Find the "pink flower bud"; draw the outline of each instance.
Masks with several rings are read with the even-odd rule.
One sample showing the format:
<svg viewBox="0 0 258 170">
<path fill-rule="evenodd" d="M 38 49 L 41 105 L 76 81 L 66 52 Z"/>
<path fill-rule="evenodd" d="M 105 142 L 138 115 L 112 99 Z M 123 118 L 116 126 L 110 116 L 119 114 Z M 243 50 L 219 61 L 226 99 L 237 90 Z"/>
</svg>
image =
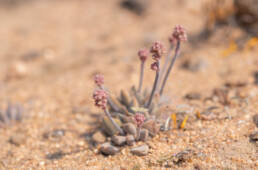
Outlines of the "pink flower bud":
<svg viewBox="0 0 258 170">
<path fill-rule="evenodd" d="M 175 37 L 171 36 L 169 37 L 169 41 L 172 45 L 176 45 L 177 41 L 177 39 Z"/>
<path fill-rule="evenodd" d="M 100 74 L 96 74 L 94 78 L 94 80 L 97 86 L 99 86 L 99 87 L 103 85 L 104 83 L 104 76 Z"/>
<path fill-rule="evenodd" d="M 160 56 L 162 56 L 164 52 L 164 49 L 163 44 L 159 43 L 161 42 L 155 41 L 157 42 L 154 42 L 150 50 L 151 53 L 155 53 Z"/>
<path fill-rule="evenodd" d="M 138 55 L 141 61 L 144 62 L 145 62 L 148 57 L 149 53 L 148 50 L 144 49 L 142 49 L 138 51 Z"/>
<path fill-rule="evenodd" d="M 158 71 L 159 69 L 159 65 L 157 61 L 151 64 L 151 69 L 155 71 Z"/>
<path fill-rule="evenodd" d="M 136 123 L 137 127 L 141 127 L 143 124 L 145 120 L 145 116 L 143 114 L 139 113 L 135 113 L 134 118 L 134 119 Z"/>
<path fill-rule="evenodd" d="M 157 61 L 161 59 L 161 56 L 156 53 L 155 52 L 152 56 L 153 60 Z"/>
<path fill-rule="evenodd" d="M 101 108 L 104 109 L 106 108 L 107 102 L 107 94 L 105 90 L 99 89 L 95 91 L 94 90 L 93 96 L 93 100 L 94 98 L 95 104 L 96 106 Z"/>
<path fill-rule="evenodd" d="M 170 39 L 174 39 L 173 38 L 177 40 L 178 41 L 187 41 L 187 35 L 185 29 L 180 25 L 176 25 L 174 29 L 174 31 L 172 35 L 172 38 Z"/>
</svg>

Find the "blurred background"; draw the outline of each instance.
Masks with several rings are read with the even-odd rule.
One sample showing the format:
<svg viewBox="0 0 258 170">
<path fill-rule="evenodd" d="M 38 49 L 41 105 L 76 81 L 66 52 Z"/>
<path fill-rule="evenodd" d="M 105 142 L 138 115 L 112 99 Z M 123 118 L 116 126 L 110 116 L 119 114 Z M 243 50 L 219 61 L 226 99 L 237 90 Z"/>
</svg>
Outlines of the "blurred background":
<svg viewBox="0 0 258 170">
<path fill-rule="evenodd" d="M 229 80 L 250 82 L 254 82 L 257 69 L 258 4 L 256 0 L 248 0 L 244 1 L 238 0 L 164 0 L 160 1 L 150 0 L 111 0 L 107 2 L 100 0 L 0 0 L 0 18 L 1 22 L 0 33 L 0 64 L 0 99 L 5 103 L 9 101 L 30 102 L 36 100 L 45 101 L 48 109 L 50 103 L 54 108 L 66 105 L 69 109 L 79 104 L 84 105 L 92 105 L 90 98 L 93 89 L 92 76 L 97 73 L 104 73 L 107 86 L 112 87 L 112 92 L 117 93 L 122 88 L 129 88 L 138 81 L 139 62 L 137 58 L 137 51 L 141 48 L 145 47 L 149 48 L 154 41 L 162 41 L 168 50 L 168 38 L 176 24 L 182 24 L 187 30 L 189 41 L 183 44 L 180 57 L 176 63 L 173 80 L 168 82 L 168 91 L 173 89 L 172 97 L 180 98 L 193 89 L 207 92 Z M 147 68 L 145 78 L 146 84 L 151 83 L 153 78 L 153 73 Z M 190 86 L 194 81 L 201 85 L 196 87 Z"/>
<path fill-rule="evenodd" d="M 200 48 L 200 45 L 210 43 L 215 48 L 222 46 L 227 50 L 217 54 L 227 56 L 238 50 L 255 46 L 257 39 L 255 38 L 258 34 L 258 12 L 257 1 L 253 0 L 242 1 L 238 0 L 198 0 L 194 1 L 188 0 L 155 1 L 151 0 L 110 0 L 108 3 L 100 0 L 93 1 L 87 0 L 0 0 L 0 10 L 1 25 L 0 32 L 1 41 L 0 52 L 1 68 L 1 79 L 8 80 L 25 77 L 41 77 L 46 75 L 50 76 L 54 74 L 64 74 L 68 71 L 84 68 L 88 65 L 101 63 L 124 62 L 128 63 L 135 60 L 136 51 L 141 47 L 150 45 L 154 40 L 161 40 L 167 43 L 167 37 L 170 35 L 175 24 L 180 24 L 186 27 L 189 35 L 189 39 L 188 48 Z M 248 47 L 246 47 L 247 40 L 251 40 Z"/>
</svg>

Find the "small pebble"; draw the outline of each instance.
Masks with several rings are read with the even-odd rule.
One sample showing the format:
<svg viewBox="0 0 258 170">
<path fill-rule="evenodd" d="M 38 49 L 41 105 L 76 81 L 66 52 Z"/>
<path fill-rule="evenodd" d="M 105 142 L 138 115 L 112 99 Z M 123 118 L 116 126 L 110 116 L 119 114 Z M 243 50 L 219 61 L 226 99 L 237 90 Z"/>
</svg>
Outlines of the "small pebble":
<svg viewBox="0 0 258 170">
<path fill-rule="evenodd" d="M 253 121 L 257 128 L 258 126 L 258 114 L 257 114 L 253 116 Z"/>
<path fill-rule="evenodd" d="M 126 142 L 126 137 L 124 136 L 113 136 L 111 140 L 112 140 L 112 141 L 115 145 L 120 146 L 124 145 Z"/>
<path fill-rule="evenodd" d="M 250 140 L 256 142 L 258 141 L 258 131 L 253 133 L 250 135 Z"/>
<path fill-rule="evenodd" d="M 144 0 L 123 0 L 121 3 L 121 5 L 122 7 L 127 9 L 137 14 L 137 15 L 141 15 L 145 12 L 147 4 L 148 3 Z"/>
<path fill-rule="evenodd" d="M 258 85 L 258 71 L 254 73 L 254 84 L 257 85 Z"/>
<path fill-rule="evenodd" d="M 185 95 L 185 97 L 186 99 L 191 100 L 200 100 L 201 98 L 201 97 L 200 93 L 195 92 L 191 92 Z"/>
<path fill-rule="evenodd" d="M 144 144 L 145 145 L 138 146 L 131 149 L 131 153 L 136 155 L 139 156 L 144 156 L 148 154 L 149 149 L 148 145 Z"/>
<path fill-rule="evenodd" d="M 195 59 L 197 60 L 188 60 L 184 61 L 182 65 L 181 64 L 181 68 L 182 68 L 189 71 L 194 72 L 202 71 L 206 69 L 208 65 L 207 61 L 206 61 L 202 59 L 197 59 L 199 60 Z"/>
<path fill-rule="evenodd" d="M 39 162 L 39 165 L 43 166 L 44 164 L 45 166 L 45 162 L 43 161 Z"/>
<path fill-rule="evenodd" d="M 9 141 L 10 143 L 15 145 L 18 146 L 25 143 L 26 141 L 26 136 L 23 134 L 17 133 L 19 134 L 16 134 L 10 137 Z"/>
<path fill-rule="evenodd" d="M 182 151 L 176 154 L 172 157 L 172 162 L 173 160 L 174 164 L 181 164 L 185 162 L 187 162 L 191 160 L 195 153 L 193 150 L 188 149 L 183 151 Z"/>
<path fill-rule="evenodd" d="M 22 56 L 21 55 L 22 60 L 27 61 L 35 60 L 36 59 L 40 57 L 41 55 L 39 51 L 30 51 L 26 53 Z"/>
<path fill-rule="evenodd" d="M 100 152 L 101 152 L 106 155 L 114 155 L 119 152 L 119 149 L 117 147 L 113 146 L 109 143 L 108 142 L 103 144 L 102 144 L 100 148 Z"/>
<path fill-rule="evenodd" d="M 17 63 L 13 63 L 9 68 L 6 75 L 6 80 L 16 79 L 25 78 L 23 77 L 27 76 L 28 70 L 27 66 L 22 62 L 15 62 Z"/>
<path fill-rule="evenodd" d="M 57 129 L 53 131 L 51 135 L 53 137 L 61 137 L 65 135 L 65 130 L 61 129 Z"/>
</svg>

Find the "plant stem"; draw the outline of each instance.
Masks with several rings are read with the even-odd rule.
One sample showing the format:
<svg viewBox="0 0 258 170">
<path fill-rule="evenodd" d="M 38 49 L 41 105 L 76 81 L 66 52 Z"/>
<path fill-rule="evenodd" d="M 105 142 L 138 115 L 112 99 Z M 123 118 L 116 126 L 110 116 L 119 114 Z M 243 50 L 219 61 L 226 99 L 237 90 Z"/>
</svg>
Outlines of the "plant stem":
<svg viewBox="0 0 258 170">
<path fill-rule="evenodd" d="M 109 96 L 107 99 L 108 103 L 113 110 L 117 112 L 119 112 L 119 108 L 111 101 L 113 100 L 110 100 Z"/>
<path fill-rule="evenodd" d="M 141 92 L 143 79 L 144 73 L 144 63 L 146 62 L 141 62 L 140 71 L 140 76 L 138 90 L 137 90 L 139 94 Z"/>
<path fill-rule="evenodd" d="M 150 97 L 146 106 L 144 107 L 149 108 L 152 102 L 153 97 L 156 90 L 157 85 L 159 77 L 159 60 L 158 62 L 158 70 L 156 70 L 156 74 L 155 79 L 153 86 L 153 87 Z"/>
<path fill-rule="evenodd" d="M 171 44 L 166 57 L 164 65 L 161 70 L 158 82 L 157 89 L 158 91 L 159 88 L 163 77 L 166 69 L 169 62 L 170 56 L 173 50 L 173 47 L 175 47 Z"/>
<path fill-rule="evenodd" d="M 124 132 L 116 122 L 114 121 L 109 112 L 107 109 L 104 109 L 104 111 L 106 115 L 109 119 L 111 122 L 119 132 L 121 135 L 124 135 Z"/>
<path fill-rule="evenodd" d="M 159 94 L 160 94 L 160 97 L 162 95 L 164 88 L 165 85 L 169 75 L 173 66 L 175 62 L 175 61 L 179 54 L 180 45 L 180 41 L 178 41 L 176 46 L 175 53 L 174 57 L 173 57 L 166 73 L 163 81 L 162 84 Z"/>
<path fill-rule="evenodd" d="M 117 112 L 119 112 L 120 109 L 115 105 L 109 97 L 108 95 L 107 99 L 108 103 L 113 110 Z M 99 89 L 105 90 L 104 86 L 102 85 L 98 87 L 101 88 Z"/>
</svg>

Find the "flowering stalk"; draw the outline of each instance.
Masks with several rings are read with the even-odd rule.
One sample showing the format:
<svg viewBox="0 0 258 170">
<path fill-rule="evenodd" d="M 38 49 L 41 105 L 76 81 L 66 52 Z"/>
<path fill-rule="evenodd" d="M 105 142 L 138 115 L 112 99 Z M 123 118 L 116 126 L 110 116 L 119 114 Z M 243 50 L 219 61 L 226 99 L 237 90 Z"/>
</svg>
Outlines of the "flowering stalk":
<svg viewBox="0 0 258 170">
<path fill-rule="evenodd" d="M 172 35 L 169 40 L 170 40 L 171 44 L 175 44 L 176 41 L 176 47 L 174 57 L 173 57 L 166 73 L 161 86 L 160 93 L 159 91 L 160 96 L 162 95 L 166 82 L 171 71 L 176 59 L 179 56 L 179 52 L 180 46 L 181 41 L 187 41 L 187 35 L 185 29 L 180 25 L 176 25 L 174 29 L 174 31 Z"/>
<path fill-rule="evenodd" d="M 140 76 L 138 88 L 137 92 L 140 93 L 142 88 L 143 77 L 144 73 L 144 62 L 141 62 L 141 64 L 140 68 L 141 66 L 140 71 Z"/>
<path fill-rule="evenodd" d="M 152 90 L 151 94 L 147 103 L 145 107 L 148 108 L 149 108 L 152 102 L 155 91 L 156 91 L 159 77 L 159 69 L 160 71 L 159 64 L 159 60 L 160 60 L 162 55 L 164 51 L 163 45 L 159 42 L 155 42 L 152 46 L 150 51 L 153 53 L 152 57 L 154 61 L 155 62 L 151 64 L 151 69 L 157 72 L 156 73 L 156 74 Z"/>
<path fill-rule="evenodd" d="M 135 121 L 137 126 L 137 133 L 136 140 L 139 140 L 140 136 L 140 134 L 141 128 L 145 120 L 145 118 L 144 114 L 139 113 L 135 113 L 134 118 Z"/>
<path fill-rule="evenodd" d="M 153 67 L 157 67 L 156 72 L 156 74 L 152 90 L 151 94 L 146 107 L 149 108 L 152 102 L 153 97 L 156 90 L 159 77 L 159 62 L 154 62 L 156 63 L 153 63 L 153 65 L 155 64 L 157 66 L 152 66 Z"/>
<path fill-rule="evenodd" d="M 100 89 L 96 90 L 93 94 L 93 98 L 95 102 L 95 106 L 99 107 L 99 108 L 103 109 L 106 115 L 111 122 L 119 132 L 122 136 L 124 134 L 123 130 L 120 127 L 113 119 L 110 114 L 106 107 L 107 103 L 107 95 L 106 91 L 102 89 Z"/>
<path fill-rule="evenodd" d="M 105 108 L 104 111 L 106 115 L 109 119 L 111 122 L 119 132 L 121 135 L 124 135 L 124 132 L 116 122 L 114 121 L 109 112 L 108 109 Z"/>
<path fill-rule="evenodd" d="M 139 93 L 141 92 L 143 79 L 144 73 L 144 65 L 146 60 L 148 56 L 148 51 L 145 49 L 143 49 L 139 51 L 138 54 L 139 58 L 141 61 L 140 72 L 140 76 L 138 88 L 137 92 Z"/>
<path fill-rule="evenodd" d="M 160 96 L 162 95 L 166 82 L 173 66 L 175 62 L 175 61 L 179 54 L 180 42 L 181 41 L 178 41 L 176 46 L 175 53 L 174 57 L 173 57 L 166 73 L 161 86 L 159 94 L 160 94 Z"/>
<path fill-rule="evenodd" d="M 158 90 L 163 77 L 166 69 L 168 65 L 171 53 L 172 53 L 173 49 L 174 46 L 171 44 L 166 57 L 164 65 L 161 70 L 160 73 L 160 74 L 157 86 L 157 90 Z"/>
<path fill-rule="evenodd" d="M 95 83 L 100 89 L 105 90 L 104 85 L 104 76 L 100 74 L 96 74 L 94 78 Z M 113 110 L 117 112 L 119 111 L 119 109 L 112 101 L 112 99 L 111 101 L 109 97 L 108 96 L 107 101 L 108 103 Z"/>
</svg>

